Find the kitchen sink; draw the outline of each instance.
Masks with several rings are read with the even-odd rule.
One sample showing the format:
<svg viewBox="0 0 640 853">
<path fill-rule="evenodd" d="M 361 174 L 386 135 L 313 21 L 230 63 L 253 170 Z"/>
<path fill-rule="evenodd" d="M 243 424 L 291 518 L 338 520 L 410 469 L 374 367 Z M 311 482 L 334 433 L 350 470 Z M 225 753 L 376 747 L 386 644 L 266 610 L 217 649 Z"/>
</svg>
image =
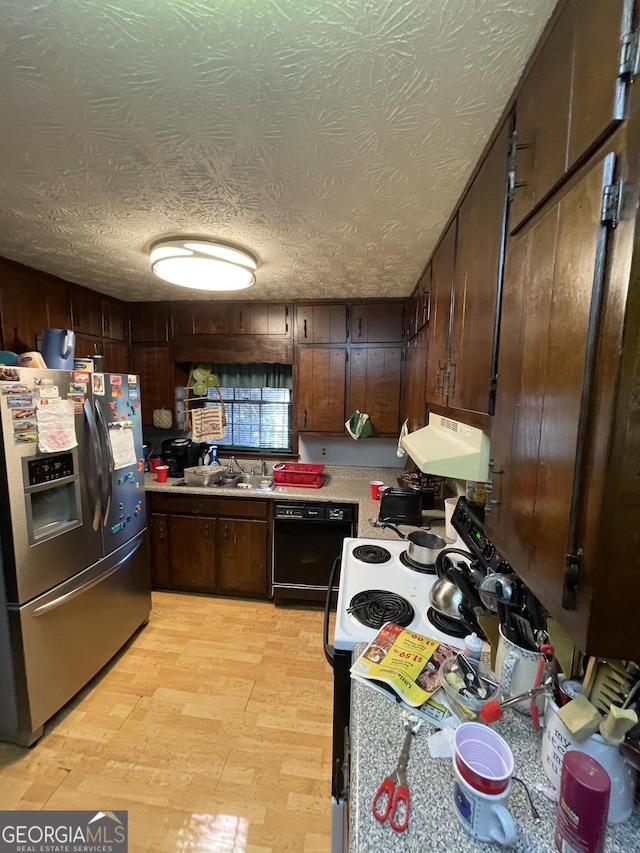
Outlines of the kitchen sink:
<svg viewBox="0 0 640 853">
<path fill-rule="evenodd" d="M 264 491 L 272 491 L 274 487 L 273 479 L 267 475 L 258 475 L 245 473 L 235 475 L 230 478 L 224 478 L 218 485 L 219 487 L 234 488 L 243 490 Z"/>
</svg>

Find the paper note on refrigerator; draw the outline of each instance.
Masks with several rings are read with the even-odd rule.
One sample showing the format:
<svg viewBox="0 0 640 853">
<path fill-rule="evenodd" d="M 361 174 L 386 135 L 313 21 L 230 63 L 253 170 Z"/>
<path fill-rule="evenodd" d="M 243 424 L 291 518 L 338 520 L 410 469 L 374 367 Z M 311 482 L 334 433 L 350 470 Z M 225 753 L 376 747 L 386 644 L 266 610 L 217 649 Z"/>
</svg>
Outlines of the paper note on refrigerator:
<svg viewBox="0 0 640 853">
<path fill-rule="evenodd" d="M 109 428 L 109 437 L 114 460 L 114 464 L 116 469 L 127 467 L 136 464 L 137 460 L 135 451 L 133 430 L 126 428 L 114 428 Z"/>
<path fill-rule="evenodd" d="M 69 450 L 77 445 L 75 427 L 74 406 L 72 401 L 57 397 L 49 399 L 37 400 L 36 413 L 38 433 L 38 447 L 41 452 L 49 453 Z"/>
</svg>

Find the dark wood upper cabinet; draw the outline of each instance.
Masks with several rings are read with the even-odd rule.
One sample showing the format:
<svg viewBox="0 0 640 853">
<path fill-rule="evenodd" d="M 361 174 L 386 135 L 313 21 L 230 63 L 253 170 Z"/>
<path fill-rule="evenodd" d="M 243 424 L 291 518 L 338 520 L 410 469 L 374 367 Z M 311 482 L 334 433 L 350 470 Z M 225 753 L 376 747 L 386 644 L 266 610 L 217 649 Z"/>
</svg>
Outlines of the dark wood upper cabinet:
<svg viewBox="0 0 640 853">
<path fill-rule="evenodd" d="M 457 217 L 449 227 L 432 257 L 431 267 L 432 271 L 429 318 L 428 359 L 426 390 L 426 402 L 445 404 L 447 397 L 447 378 L 449 358 L 449 337 L 454 276 L 457 223 Z"/>
<path fill-rule="evenodd" d="M 169 339 L 169 306 L 165 303 L 131 303 L 129 307 L 131 336 L 132 343 L 166 343 Z"/>
<path fill-rule="evenodd" d="M 171 306 L 172 332 L 172 337 L 180 335 L 193 335 L 195 330 L 194 327 L 194 308 L 193 303 L 173 302 Z"/>
<path fill-rule="evenodd" d="M 143 425 L 151 426 L 153 422 L 153 409 L 163 408 L 173 409 L 175 393 L 174 382 L 174 365 L 169 362 L 169 348 L 165 345 L 132 346 L 131 360 L 132 372 L 140 376 L 140 387 L 143 421 Z"/>
<path fill-rule="evenodd" d="M 346 349 L 342 347 L 301 346 L 297 348 L 296 359 L 295 412 L 295 427 L 300 431 L 344 434 L 346 389 Z"/>
<path fill-rule="evenodd" d="M 431 265 L 430 263 L 421 277 L 414 291 L 405 308 L 406 323 L 405 321 L 406 333 L 409 338 L 415 335 L 427 324 L 429 317 L 429 302 L 431 287 Z"/>
<path fill-rule="evenodd" d="M 102 298 L 100 294 L 83 287 L 74 287 L 71 293 L 72 327 L 76 333 L 99 337 L 103 335 L 102 314 Z"/>
<path fill-rule="evenodd" d="M 102 298 L 101 302 L 102 320 L 102 333 L 105 338 L 118 341 L 125 341 L 127 334 L 127 307 L 125 303 L 115 300 L 106 298 Z"/>
<path fill-rule="evenodd" d="M 231 333 L 238 335 L 284 336 L 292 334 L 292 309 L 290 305 L 282 304 L 267 304 L 256 303 L 250 304 L 229 305 L 230 318 L 230 325 Z"/>
<path fill-rule="evenodd" d="M 428 329 L 424 326 L 407 344 L 405 351 L 405 360 L 402 387 L 400 421 L 408 420 L 408 427 L 410 431 L 420 428 L 426 424 L 426 382 L 428 347 L 427 343 Z"/>
<path fill-rule="evenodd" d="M 355 303 L 350 306 L 350 340 L 352 344 L 367 343 L 389 343 L 403 341 L 403 324 L 404 306 L 403 302 L 397 302 L 377 302 Z"/>
<path fill-rule="evenodd" d="M 638 181 L 637 154 L 631 160 L 626 151 L 624 127 L 510 240 L 506 261 L 502 326 L 495 419 L 492 427 L 493 487 L 485 528 L 501 552 L 553 616 L 583 651 L 604 656 L 635 659 L 640 653 L 640 641 L 627 630 L 635 618 L 635 602 L 640 592 L 637 570 L 637 542 L 626 534 L 640 510 L 637 480 L 638 440 L 628 425 L 637 416 L 640 380 L 638 349 L 638 298 L 632 259 L 634 221 L 622 219 L 615 229 L 603 212 L 604 188 L 614 186 L 619 177 L 632 186 Z M 609 512 L 607 503 L 618 500 L 616 512 Z"/>
<path fill-rule="evenodd" d="M 505 122 L 459 209 L 454 281 L 453 317 L 451 336 L 447 406 L 463 410 L 489 413 L 491 383 L 493 371 L 493 335 L 496 321 L 501 252 L 504 235 L 503 226 L 506 210 L 509 133 L 509 124 Z"/>
<path fill-rule="evenodd" d="M 615 127 L 625 114 L 625 82 L 619 75 L 621 32 L 631 31 L 628 8 L 630 4 L 624 0 L 570 0 L 559 16 L 548 38 L 522 87 L 516 101 L 516 149 L 512 176 L 513 192 L 509 227 L 513 230 L 536 208 L 569 171 Z"/>
<path fill-rule="evenodd" d="M 402 346 L 353 347 L 349 353 L 347 413 L 351 413 L 357 409 L 368 414 L 375 435 L 390 434 L 397 435 L 399 427 L 400 405 Z"/>
<path fill-rule="evenodd" d="M 0 259 L 0 274 L 2 278 L 2 287 L 0 291 L 0 304 L 2 320 L 2 347 L 9 351 L 22 352 L 36 350 L 38 339 L 46 328 L 71 328 L 70 299 L 70 285 L 66 282 L 16 263 Z M 38 293 L 38 299 L 33 298 L 33 292 Z"/>
<path fill-rule="evenodd" d="M 313 343 L 318 344 L 345 343 L 347 339 L 347 304 L 296 304 L 296 316 L 295 339 L 297 344 Z"/>
</svg>

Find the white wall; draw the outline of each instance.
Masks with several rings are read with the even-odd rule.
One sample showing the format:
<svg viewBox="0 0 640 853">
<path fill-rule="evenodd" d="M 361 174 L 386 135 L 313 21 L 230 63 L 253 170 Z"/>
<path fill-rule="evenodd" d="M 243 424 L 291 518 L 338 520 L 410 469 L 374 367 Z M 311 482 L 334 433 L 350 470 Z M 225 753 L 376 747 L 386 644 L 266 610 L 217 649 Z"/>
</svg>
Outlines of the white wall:
<svg viewBox="0 0 640 853">
<path fill-rule="evenodd" d="M 311 464 L 324 464 L 334 466 L 378 467 L 403 468 L 408 459 L 406 455 L 398 457 L 396 453 L 397 445 L 397 440 L 371 438 L 356 440 L 349 437 L 331 438 L 326 437 L 322 438 L 301 435 L 299 439 L 300 462 Z"/>
</svg>

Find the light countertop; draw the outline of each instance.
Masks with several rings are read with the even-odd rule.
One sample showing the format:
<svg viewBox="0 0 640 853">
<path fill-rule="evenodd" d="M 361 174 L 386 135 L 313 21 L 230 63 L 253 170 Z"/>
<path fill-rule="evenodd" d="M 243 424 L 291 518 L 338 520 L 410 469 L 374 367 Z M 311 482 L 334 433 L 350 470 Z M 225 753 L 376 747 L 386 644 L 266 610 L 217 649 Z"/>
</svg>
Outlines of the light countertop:
<svg viewBox="0 0 640 853">
<path fill-rule="evenodd" d="M 354 503 L 358 505 L 358 537 L 393 540 L 399 538 L 392 529 L 371 526 L 369 519 L 378 519 L 380 502 L 371 499 L 369 481 L 380 480 L 387 485 L 397 486 L 403 469 L 326 466 L 325 471 L 325 482 L 321 488 L 299 488 L 287 486 L 276 486 L 272 491 L 240 490 L 236 488 L 185 486 L 177 485 L 183 478 L 169 478 L 166 483 L 159 483 L 154 473 L 145 473 L 145 491 L 159 493 L 204 495 L 212 497 L 230 497 L 245 499 L 287 500 Z M 423 527 L 429 525 L 435 534 L 444 536 L 444 510 L 428 510 L 423 513 Z M 404 525 L 400 528 L 405 535 L 417 528 Z"/>
<path fill-rule="evenodd" d="M 424 722 L 413 741 L 407 771 L 411 803 L 409 828 L 401 834 L 374 819 L 371 808 L 373 796 L 383 778 L 394 770 L 405 734 L 399 715 L 401 707 L 364 684 L 352 681 L 351 759 L 350 790 L 350 853 L 409 853 L 426 850 L 472 853 L 501 849 L 499 845 L 477 842 L 460 826 L 454 810 L 453 793 L 454 776 L 451 759 L 435 759 L 430 756 L 426 739 L 436 730 Z M 557 853 L 554 841 L 555 807 L 536 787 L 550 785 L 543 771 L 541 760 L 541 736 L 533 731 L 530 718 L 508 709 L 503 718 L 492 727 L 509 742 L 515 758 L 515 775 L 527 783 L 542 820 L 535 822 L 522 785 L 513 782 L 507 805 L 517 825 L 519 838 L 513 850 L 523 853 Z M 631 818 L 625 823 L 608 826 L 605 853 L 626 853 L 640 849 L 640 808 L 635 804 Z M 360 644 L 356 650 L 359 654 L 367 646 Z"/>
</svg>

